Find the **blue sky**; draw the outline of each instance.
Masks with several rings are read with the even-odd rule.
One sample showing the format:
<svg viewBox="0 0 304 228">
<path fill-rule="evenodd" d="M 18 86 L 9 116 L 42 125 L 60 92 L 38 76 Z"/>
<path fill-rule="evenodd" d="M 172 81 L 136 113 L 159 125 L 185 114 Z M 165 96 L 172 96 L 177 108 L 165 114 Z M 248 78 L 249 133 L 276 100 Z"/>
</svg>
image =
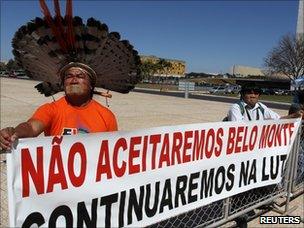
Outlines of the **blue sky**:
<svg viewBox="0 0 304 228">
<path fill-rule="evenodd" d="M 89 1 L 73 0 L 73 13 L 85 19 L 93 17 L 107 24 L 110 31 L 118 31 L 123 39 L 128 39 L 138 52 L 143 55 L 153 55 L 164 58 L 177 59 L 186 61 L 187 72 L 227 73 L 234 64 L 256 67 L 262 67 L 267 54 L 278 42 L 281 37 L 288 33 L 295 33 L 298 8 L 298 0 L 267 1 L 257 0 L 234 1 L 230 0 L 196 1 L 146 1 L 142 0 L 132 1 L 128 0 L 122 1 Z M 16 29 L 37 16 L 42 17 L 38 1 L 1 0 L 1 61 L 13 58 L 11 51 L 11 41 Z M 61 9 L 65 12 L 65 4 L 63 0 Z M 48 4 L 51 9 L 54 3 L 48 0 Z"/>
</svg>

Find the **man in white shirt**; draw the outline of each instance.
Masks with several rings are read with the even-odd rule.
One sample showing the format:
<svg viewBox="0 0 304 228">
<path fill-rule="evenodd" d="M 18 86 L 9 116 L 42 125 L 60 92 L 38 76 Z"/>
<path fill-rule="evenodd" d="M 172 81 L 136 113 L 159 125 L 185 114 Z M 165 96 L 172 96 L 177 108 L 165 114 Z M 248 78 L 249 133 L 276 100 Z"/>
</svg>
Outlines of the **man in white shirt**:
<svg viewBox="0 0 304 228">
<path fill-rule="evenodd" d="M 228 121 L 247 121 L 262 120 L 271 119 L 290 118 L 294 118 L 301 117 L 301 114 L 298 112 L 282 117 L 278 114 L 270 109 L 265 105 L 259 101 L 260 96 L 262 92 L 260 88 L 253 83 L 250 83 L 243 85 L 241 91 L 240 90 L 241 97 L 240 101 L 232 105 L 228 112 Z"/>
<path fill-rule="evenodd" d="M 256 84 L 252 82 L 253 83 L 248 83 L 242 86 L 240 93 L 241 97 L 240 101 L 232 105 L 228 112 L 228 115 L 226 120 L 231 121 L 254 121 L 270 119 L 291 118 L 296 118 L 301 117 L 301 111 L 297 111 L 289 115 L 282 117 L 278 114 L 270 109 L 265 105 L 259 101 L 260 96 L 262 91 Z M 235 219 L 238 227 L 245 228 L 247 227 L 247 222 L 248 218 L 255 215 L 254 209 L 247 213 L 240 216 Z M 274 191 L 276 185 L 271 185 L 269 186 L 255 189 L 255 193 L 258 195 L 260 191 L 267 193 L 267 191 L 270 193 Z M 243 198 L 248 197 L 246 192 L 233 196 L 236 198 Z M 236 204 L 235 207 L 240 207 L 241 205 Z"/>
</svg>

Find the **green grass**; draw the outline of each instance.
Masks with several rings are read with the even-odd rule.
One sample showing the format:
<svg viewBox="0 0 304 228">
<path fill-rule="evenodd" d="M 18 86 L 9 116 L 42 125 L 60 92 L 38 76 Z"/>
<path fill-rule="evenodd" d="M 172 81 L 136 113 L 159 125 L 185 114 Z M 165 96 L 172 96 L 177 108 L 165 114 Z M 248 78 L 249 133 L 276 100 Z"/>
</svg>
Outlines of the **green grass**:
<svg viewBox="0 0 304 228">
<path fill-rule="evenodd" d="M 139 83 L 141 84 L 137 84 L 136 87 L 141 88 L 157 89 L 158 89 L 161 90 L 159 89 L 174 90 L 178 90 L 178 86 L 174 85 L 167 85 L 157 84 L 153 84 Z"/>
<path fill-rule="evenodd" d="M 292 96 L 290 95 L 261 95 L 260 98 L 261 101 L 271 101 L 287 103 L 291 103 L 292 101 Z M 174 91 L 178 90 L 178 86 L 174 85 L 169 85 L 153 84 L 139 83 L 141 84 L 137 84 L 136 87 L 142 88 L 157 89 L 165 91 Z M 226 94 L 222 95 L 218 95 L 221 96 L 238 97 L 239 97 L 238 94 Z"/>
<path fill-rule="evenodd" d="M 261 101 L 271 101 L 287 103 L 291 103 L 292 101 L 292 96 L 290 95 L 261 95 L 260 98 Z M 230 95 L 226 94 L 228 95 L 224 95 L 222 96 L 238 97 L 236 94 L 228 94 Z"/>
<path fill-rule="evenodd" d="M 261 96 L 260 100 L 275 101 L 277 102 L 292 103 L 292 96 L 290 95 L 261 95 Z"/>
</svg>

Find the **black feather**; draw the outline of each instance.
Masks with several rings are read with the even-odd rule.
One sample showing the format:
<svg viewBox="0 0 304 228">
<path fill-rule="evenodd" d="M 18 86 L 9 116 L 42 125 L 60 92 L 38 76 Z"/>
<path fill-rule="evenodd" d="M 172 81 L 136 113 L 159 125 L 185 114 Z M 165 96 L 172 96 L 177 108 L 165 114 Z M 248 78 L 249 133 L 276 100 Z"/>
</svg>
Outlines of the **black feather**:
<svg viewBox="0 0 304 228">
<path fill-rule="evenodd" d="M 60 84 L 56 83 L 58 84 L 53 84 L 49 82 L 43 82 L 38 84 L 34 87 L 38 90 L 39 93 L 43 94 L 47 97 L 51 96 L 61 91 L 63 91 L 62 86 L 60 86 Z"/>
<path fill-rule="evenodd" d="M 111 32 L 109 35 L 109 37 L 114 38 L 118 40 L 120 39 L 120 34 L 117 32 Z"/>
<path fill-rule="evenodd" d="M 75 16 L 73 19 L 73 26 L 79 26 L 83 25 L 83 21 L 82 18 L 78 17 L 80 16 Z"/>
<path fill-rule="evenodd" d="M 60 82 L 57 74 L 63 66 L 72 61 L 80 62 L 89 65 L 97 74 L 96 86 L 123 93 L 126 93 L 133 88 L 136 83 L 140 80 L 139 69 L 140 59 L 137 52 L 127 40 L 120 40 L 120 35 L 116 32 L 109 33 L 107 25 L 90 17 L 85 25 L 80 17 L 74 17 L 73 21 L 75 40 L 75 48 L 64 52 L 58 42 L 45 20 L 46 19 L 36 18 L 18 30 L 15 35 L 12 42 L 13 52 L 17 62 L 19 62 L 28 73 L 29 77 L 38 80 L 52 82 L 51 84 L 45 83 L 36 87 L 44 94 L 49 96 L 57 92 L 63 90 L 55 86 L 56 82 Z M 66 20 L 62 20 L 63 26 L 66 30 Z"/>
</svg>

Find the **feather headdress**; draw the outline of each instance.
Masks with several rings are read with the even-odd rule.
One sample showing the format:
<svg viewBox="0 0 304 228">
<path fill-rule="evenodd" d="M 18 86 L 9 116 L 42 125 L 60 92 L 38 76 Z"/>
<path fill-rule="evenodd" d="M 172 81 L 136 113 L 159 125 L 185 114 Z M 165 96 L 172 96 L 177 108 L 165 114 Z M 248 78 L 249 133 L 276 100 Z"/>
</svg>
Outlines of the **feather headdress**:
<svg viewBox="0 0 304 228">
<path fill-rule="evenodd" d="M 60 90 L 60 75 L 67 65 L 73 63 L 79 63 L 85 65 L 95 72 L 96 78 L 95 86 L 122 93 L 128 93 L 140 79 L 139 68 L 140 60 L 137 52 L 127 40 L 121 40 L 120 35 L 116 32 L 109 32 L 107 25 L 93 18 L 89 18 L 85 25 L 80 17 L 73 17 L 71 0 L 67 0 L 66 14 L 64 18 L 61 15 L 58 0 L 54 0 L 55 12 L 55 16 L 52 17 L 44 0 L 39 0 L 44 17 L 43 19 L 38 17 L 21 27 L 16 33 L 12 41 L 13 51 L 16 60 L 24 69 L 29 77 L 44 82 L 35 87 L 42 93 L 52 95 Z"/>
</svg>

